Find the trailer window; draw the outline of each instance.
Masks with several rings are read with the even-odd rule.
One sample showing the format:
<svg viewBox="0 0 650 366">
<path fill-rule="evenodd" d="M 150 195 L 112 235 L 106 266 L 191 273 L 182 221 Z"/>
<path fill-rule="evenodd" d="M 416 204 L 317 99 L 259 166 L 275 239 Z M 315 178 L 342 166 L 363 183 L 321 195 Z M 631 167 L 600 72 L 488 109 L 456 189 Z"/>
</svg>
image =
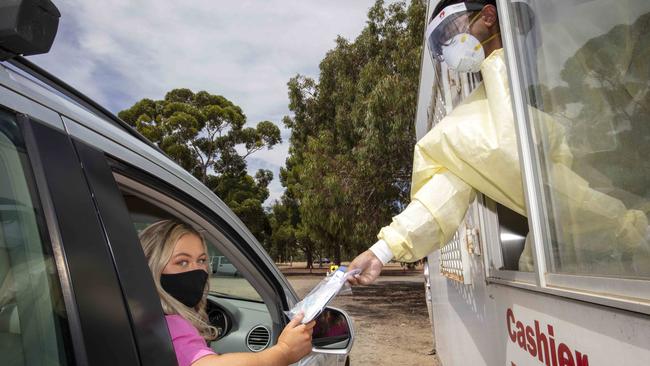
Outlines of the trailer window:
<svg viewBox="0 0 650 366">
<path fill-rule="evenodd" d="M 650 208 L 650 66 L 650 3 L 646 0 L 628 0 L 618 1 L 595 0 L 591 1 L 548 1 L 530 2 L 530 7 L 514 7 L 515 19 L 523 42 L 518 42 L 519 51 L 525 58 L 526 85 L 522 85 L 530 107 L 528 111 L 536 140 L 551 240 L 545 244 L 547 270 L 551 273 L 650 279 L 650 231 L 648 227 Z"/>
</svg>

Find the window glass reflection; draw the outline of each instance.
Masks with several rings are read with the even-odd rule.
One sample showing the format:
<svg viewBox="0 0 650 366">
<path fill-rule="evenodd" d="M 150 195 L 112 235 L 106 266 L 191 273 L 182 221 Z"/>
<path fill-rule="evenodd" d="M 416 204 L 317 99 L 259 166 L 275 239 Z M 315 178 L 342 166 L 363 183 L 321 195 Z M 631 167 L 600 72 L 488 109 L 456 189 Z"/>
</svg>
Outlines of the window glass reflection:
<svg viewBox="0 0 650 366">
<path fill-rule="evenodd" d="M 74 364 L 71 340 L 67 323 L 67 316 L 61 288 L 50 244 L 46 237 L 42 237 L 43 221 L 38 204 L 35 186 L 32 180 L 31 168 L 14 115 L 0 109 L 0 364 L 4 366 L 43 365 L 61 365 Z"/>
<path fill-rule="evenodd" d="M 513 2 L 515 29 L 522 30 L 517 37 L 519 53 L 524 56 L 524 67 L 527 72 L 525 86 L 540 153 L 548 213 L 553 239 L 548 248 L 550 268 L 553 272 L 638 278 L 650 278 L 650 250 L 648 224 L 650 207 L 650 4 L 647 0 L 609 1 L 554 1 L 532 1 L 527 7 Z"/>
<path fill-rule="evenodd" d="M 314 344 L 318 346 L 323 346 L 343 341 L 349 338 L 349 329 L 347 321 L 344 315 L 339 312 L 326 309 L 318 316 L 312 335 Z"/>
</svg>

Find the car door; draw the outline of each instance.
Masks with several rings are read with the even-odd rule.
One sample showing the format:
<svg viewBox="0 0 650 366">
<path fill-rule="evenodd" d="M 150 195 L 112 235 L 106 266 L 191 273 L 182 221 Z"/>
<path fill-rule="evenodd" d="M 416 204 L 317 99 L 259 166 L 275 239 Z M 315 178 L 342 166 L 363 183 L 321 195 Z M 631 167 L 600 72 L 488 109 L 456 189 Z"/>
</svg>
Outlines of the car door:
<svg viewBox="0 0 650 366">
<path fill-rule="evenodd" d="M 137 349 L 141 346 L 134 337 L 131 319 L 113 263 L 102 226 L 75 150 L 58 114 L 0 85 L 0 279 L 0 356 L 3 365 L 26 365 L 37 364 L 60 365 L 137 365 L 143 363 Z M 170 352 L 169 361 L 176 361 Z"/>
</svg>

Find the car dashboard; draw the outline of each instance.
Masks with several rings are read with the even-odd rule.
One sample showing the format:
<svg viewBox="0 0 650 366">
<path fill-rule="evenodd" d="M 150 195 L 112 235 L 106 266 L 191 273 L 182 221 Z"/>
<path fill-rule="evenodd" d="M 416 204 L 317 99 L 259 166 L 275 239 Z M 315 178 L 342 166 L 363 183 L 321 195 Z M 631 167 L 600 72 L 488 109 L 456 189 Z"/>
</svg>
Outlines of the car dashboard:
<svg viewBox="0 0 650 366">
<path fill-rule="evenodd" d="M 272 341 L 272 321 L 265 303 L 219 296 L 210 293 L 208 297 L 207 312 L 211 324 L 219 329 L 219 337 L 209 345 L 216 353 L 247 352 L 259 352 L 270 346 Z"/>
</svg>

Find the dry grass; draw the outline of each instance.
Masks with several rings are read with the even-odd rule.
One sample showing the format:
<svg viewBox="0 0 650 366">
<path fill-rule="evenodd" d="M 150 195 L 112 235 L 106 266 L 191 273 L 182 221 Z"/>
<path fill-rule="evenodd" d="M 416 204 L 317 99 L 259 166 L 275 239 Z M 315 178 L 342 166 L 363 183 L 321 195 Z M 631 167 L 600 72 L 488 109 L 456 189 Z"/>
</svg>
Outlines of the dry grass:
<svg viewBox="0 0 650 366">
<path fill-rule="evenodd" d="M 391 265 L 374 285 L 354 287 L 352 295 L 338 296 L 331 305 L 345 310 L 352 317 L 356 332 L 355 342 L 351 354 L 351 365 L 357 366 L 402 365 L 439 365 L 437 358 L 427 354 L 432 350 L 433 339 L 425 299 L 423 279 L 421 271 L 404 271 L 397 265 Z M 311 290 L 320 281 L 323 275 L 301 275 L 295 274 L 287 277 L 301 297 Z"/>
</svg>

